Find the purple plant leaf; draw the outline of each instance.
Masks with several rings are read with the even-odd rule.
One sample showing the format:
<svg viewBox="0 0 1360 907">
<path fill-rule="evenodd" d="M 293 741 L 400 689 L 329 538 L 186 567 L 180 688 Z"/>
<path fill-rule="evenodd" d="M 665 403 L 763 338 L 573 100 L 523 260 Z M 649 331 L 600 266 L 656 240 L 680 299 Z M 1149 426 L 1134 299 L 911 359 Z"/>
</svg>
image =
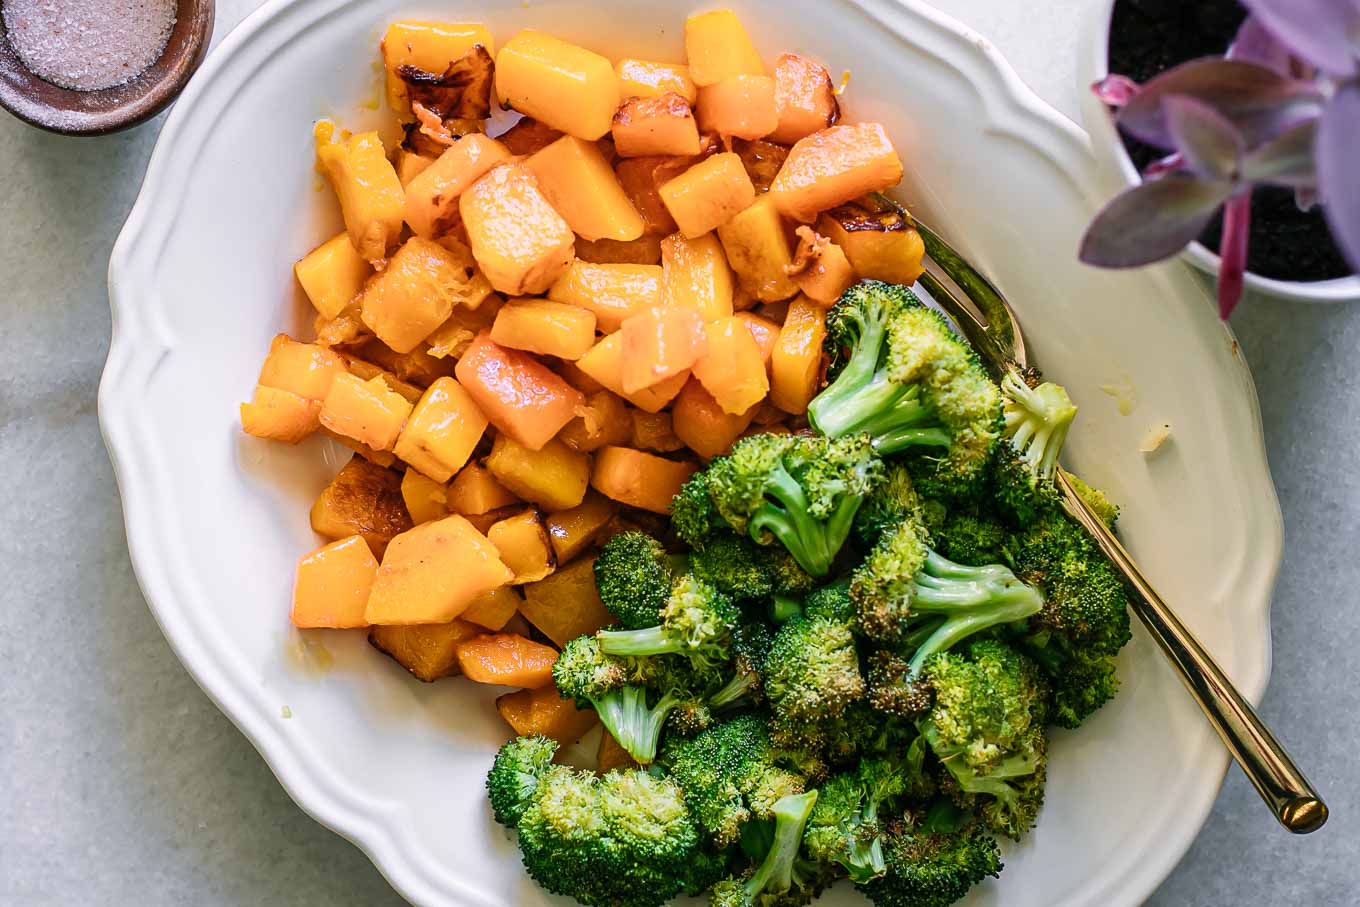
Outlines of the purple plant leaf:
<svg viewBox="0 0 1360 907">
<path fill-rule="evenodd" d="M 1174 175 L 1142 183 L 1113 198 L 1095 217 L 1082 240 L 1080 257 L 1083 262 L 1101 267 L 1122 268 L 1138 267 L 1171 257 L 1200 235 L 1216 210 L 1232 193 L 1232 185 L 1220 182 L 1204 182 L 1188 176 Z"/>
<path fill-rule="evenodd" d="M 1119 113 L 1117 121 L 1120 127 L 1143 142 L 1169 150 L 1175 149 L 1162 102 L 1171 95 L 1186 95 L 1212 107 L 1236 126 L 1249 149 L 1305 120 L 1318 117 L 1325 101 L 1316 83 L 1288 78 L 1257 64 L 1213 58 L 1204 58 L 1172 68 L 1143 85 L 1142 89 Z"/>
<path fill-rule="evenodd" d="M 1276 38 L 1275 34 L 1265 27 L 1259 18 L 1253 15 L 1244 21 L 1227 53 L 1227 59 L 1258 64 L 1285 76 L 1291 75 L 1293 59 L 1291 49 Z"/>
<path fill-rule="evenodd" d="M 1111 74 L 1092 84 L 1091 90 L 1102 103 L 1114 108 L 1123 108 L 1140 90 L 1138 83 L 1126 76 L 1115 74 Z"/>
<path fill-rule="evenodd" d="M 1185 162 L 1185 156 L 1178 151 L 1152 162 L 1143 170 L 1144 179 L 1159 177 L 1172 172 L 1183 169 Z"/>
<path fill-rule="evenodd" d="M 1328 105 L 1319 128 L 1316 148 L 1319 191 L 1332 235 L 1347 257 L 1352 267 L 1360 271 L 1360 168 L 1356 164 L 1356 142 L 1360 132 L 1360 79 L 1341 85 Z"/>
<path fill-rule="evenodd" d="M 1330 74 L 1343 77 L 1355 75 L 1360 54 L 1360 0 L 1242 0 L 1244 6 L 1267 28 L 1298 55 Z"/>
<path fill-rule="evenodd" d="M 1201 177 L 1212 180 L 1232 181 L 1238 173 L 1245 150 L 1243 138 L 1232 123 L 1207 104 L 1185 95 L 1170 95 L 1165 98 L 1162 105 L 1169 131 L 1188 168 Z"/>
<path fill-rule="evenodd" d="M 1225 204 L 1222 236 L 1220 246 L 1220 266 L 1218 280 L 1218 292 L 1219 312 L 1221 319 L 1226 320 L 1232 313 L 1242 296 L 1246 266 L 1251 214 L 1251 199 L 1248 191 L 1234 197 Z"/>
<path fill-rule="evenodd" d="M 1244 181 L 1252 183 L 1268 183 L 1303 190 L 1315 187 L 1317 182 L 1315 151 L 1318 121 L 1307 121 L 1251 151 L 1243 161 L 1241 175 Z"/>
</svg>

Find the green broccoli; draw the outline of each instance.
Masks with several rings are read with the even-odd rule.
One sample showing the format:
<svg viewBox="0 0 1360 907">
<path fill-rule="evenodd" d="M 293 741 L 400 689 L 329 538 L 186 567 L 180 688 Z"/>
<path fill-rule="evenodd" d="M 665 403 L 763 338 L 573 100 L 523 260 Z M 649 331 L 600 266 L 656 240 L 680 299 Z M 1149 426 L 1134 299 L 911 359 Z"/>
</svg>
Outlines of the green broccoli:
<svg viewBox="0 0 1360 907">
<path fill-rule="evenodd" d="M 941 803 L 932 808 L 923 822 L 918 825 L 903 821 L 893 823 L 886 834 L 884 850 L 887 873 L 881 877 L 855 886 L 877 907 L 946 907 L 963 898 L 974 885 L 988 877 L 997 877 L 1002 868 L 998 846 L 977 824 L 935 820 L 941 805 L 952 812 L 948 803 Z"/>
<path fill-rule="evenodd" d="M 766 660 L 764 680 L 766 695 L 772 714 L 772 726 L 777 738 L 794 740 L 814 738 L 813 729 L 842 715 L 850 704 L 862 698 L 865 688 L 853 637 L 847 625 L 822 617 L 814 618 L 796 617 L 781 626 L 775 637 Z"/>
<path fill-rule="evenodd" d="M 800 596 L 815 586 L 816 581 L 803 570 L 786 550 L 779 546 L 763 546 L 723 529 L 712 534 L 690 553 L 689 569 L 698 577 L 738 600 L 754 600 L 767 598 L 771 595 Z"/>
<path fill-rule="evenodd" d="M 726 460 L 725 455 L 711 459 L 707 469 L 695 473 L 689 477 L 672 500 L 671 511 L 671 524 L 677 536 L 693 549 L 701 548 L 709 537 L 727 528 L 715 505 L 709 490 L 709 470 Z"/>
<path fill-rule="evenodd" d="M 810 856 L 822 862 L 837 864 L 855 883 L 865 883 L 886 873 L 886 867 L 883 844 L 884 822 L 896 805 L 918 788 L 919 765 L 913 765 L 910 759 L 872 757 L 861 759 L 853 769 L 834 775 L 819 787 L 817 804 L 809 818 L 803 844 Z"/>
<path fill-rule="evenodd" d="M 848 581 L 842 580 L 815 590 L 805 598 L 802 608 L 802 615 L 809 619 L 824 618 L 849 626 L 853 624 L 856 618 L 854 602 L 850 597 Z"/>
<path fill-rule="evenodd" d="M 830 880 L 814 866 L 805 866 L 799 855 L 805 826 L 818 797 L 816 790 L 783 797 L 773 807 L 774 827 L 771 845 L 758 866 L 739 878 L 729 878 L 717 883 L 710 891 L 710 907 L 787 907 L 809 903 Z"/>
<path fill-rule="evenodd" d="M 486 783 L 490 803 L 496 822 L 511 827 L 516 826 L 535 795 L 539 779 L 551 763 L 558 748 L 557 742 L 542 735 L 516 737 L 502 746 L 495 758 Z"/>
<path fill-rule="evenodd" d="M 745 715 L 713 726 L 690 739 L 668 739 L 660 760 L 661 768 L 685 791 L 686 801 L 697 824 L 719 848 L 737 843 L 744 825 L 753 818 L 771 818 L 776 802 L 786 795 L 802 793 L 804 786 L 803 777 L 777 766 L 778 754 L 771 744 L 765 722 L 759 715 Z"/>
<path fill-rule="evenodd" d="M 978 567 L 1005 561 L 1005 553 L 1010 534 L 1000 522 L 988 516 L 966 509 L 954 509 L 931 531 L 932 547 L 942 555 L 961 564 Z"/>
<path fill-rule="evenodd" d="M 1111 501 L 1103 491 L 1090 485 L 1079 477 L 1069 472 L 1066 475 L 1075 492 L 1111 531 L 1115 530 L 1120 512 L 1118 506 Z"/>
<path fill-rule="evenodd" d="M 659 624 L 631 630 L 600 630 L 597 634 L 600 650 L 607 655 L 636 657 L 669 654 L 683 655 L 699 668 L 711 667 L 726 661 L 730 655 L 731 636 L 741 614 L 731 598 L 692 574 L 686 574 L 675 582 L 661 611 Z"/>
<path fill-rule="evenodd" d="M 629 531 L 613 536 L 602 548 L 594 566 L 597 588 L 602 603 L 623 626 L 630 629 L 654 626 L 659 620 L 659 615 L 669 596 L 673 581 L 673 562 L 659 541 L 640 531 Z"/>
<path fill-rule="evenodd" d="M 1058 504 L 1058 496 L 1053 482 L 1060 454 L 1077 409 L 1064 388 L 1051 382 L 1031 385 L 1012 371 L 1002 379 L 1004 422 L 1003 434 L 1009 443 L 998 447 L 995 474 L 997 503 L 1006 511 L 1011 513 L 1021 525 L 1025 525 L 1045 510 Z"/>
<path fill-rule="evenodd" d="M 866 280 L 849 288 L 827 315 L 827 348 L 831 358 L 831 384 L 809 404 L 808 417 L 814 428 L 830 437 L 867 433 L 878 451 L 887 455 L 919 447 L 941 450 L 946 468 L 962 478 L 981 473 L 999 434 L 1002 416 L 1000 391 L 987 375 L 974 351 L 950 329 L 943 316 L 924 306 L 907 287 Z"/>
<path fill-rule="evenodd" d="M 715 710 L 762 701 L 764 697 L 764 674 L 766 662 L 773 640 L 773 634 L 767 625 L 757 620 L 739 625 L 733 635 L 732 652 L 732 676 L 722 687 L 708 697 L 707 704 Z"/>
<path fill-rule="evenodd" d="M 756 435 L 737 442 L 729 456 L 713 461 L 705 472 L 707 489 L 718 514 L 729 527 L 763 545 L 782 543 L 803 570 L 815 578 L 827 575 L 851 528 L 855 513 L 882 476 L 882 467 L 867 439 L 861 436 L 833 440 L 821 437 L 785 435 Z"/>
</svg>

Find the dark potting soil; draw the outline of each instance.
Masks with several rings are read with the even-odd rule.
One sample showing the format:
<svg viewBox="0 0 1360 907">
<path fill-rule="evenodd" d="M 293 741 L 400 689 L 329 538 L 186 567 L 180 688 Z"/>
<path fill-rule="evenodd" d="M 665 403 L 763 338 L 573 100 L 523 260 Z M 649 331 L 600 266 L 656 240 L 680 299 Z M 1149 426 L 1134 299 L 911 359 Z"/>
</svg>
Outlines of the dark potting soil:
<svg viewBox="0 0 1360 907">
<path fill-rule="evenodd" d="M 1118 0 L 1114 6 L 1109 45 L 1110 71 L 1128 76 L 1141 83 L 1173 66 L 1201 56 L 1222 54 L 1247 15 L 1236 0 Z M 1248 269 L 1264 277 L 1298 281 L 1317 281 L 1347 276 L 1353 272 L 1332 240 L 1320 208 L 1307 212 L 1299 210 L 1292 190 L 1264 186 L 1253 193 Z M 1134 163 L 1140 170 L 1166 153 L 1125 136 L 1123 142 Z M 1223 222 L 1220 213 L 1200 238 L 1208 249 L 1218 250 Z"/>
</svg>

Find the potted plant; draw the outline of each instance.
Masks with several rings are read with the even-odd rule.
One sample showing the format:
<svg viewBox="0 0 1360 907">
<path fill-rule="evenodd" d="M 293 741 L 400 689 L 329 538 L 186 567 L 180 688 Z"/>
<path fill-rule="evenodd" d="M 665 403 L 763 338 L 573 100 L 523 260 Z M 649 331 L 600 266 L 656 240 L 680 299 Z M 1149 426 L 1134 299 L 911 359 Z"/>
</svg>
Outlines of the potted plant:
<svg viewBox="0 0 1360 907">
<path fill-rule="evenodd" d="M 1104 267 L 1135 267 L 1183 252 L 1190 261 L 1219 275 L 1220 311 L 1226 319 L 1246 286 L 1283 298 L 1306 300 L 1360 300 L 1360 118 L 1360 0 L 1106 0 L 1100 10 L 1091 58 L 1099 112 L 1087 121 L 1096 140 L 1111 156 L 1129 186 L 1098 214 L 1082 243 L 1082 260 Z"/>
</svg>

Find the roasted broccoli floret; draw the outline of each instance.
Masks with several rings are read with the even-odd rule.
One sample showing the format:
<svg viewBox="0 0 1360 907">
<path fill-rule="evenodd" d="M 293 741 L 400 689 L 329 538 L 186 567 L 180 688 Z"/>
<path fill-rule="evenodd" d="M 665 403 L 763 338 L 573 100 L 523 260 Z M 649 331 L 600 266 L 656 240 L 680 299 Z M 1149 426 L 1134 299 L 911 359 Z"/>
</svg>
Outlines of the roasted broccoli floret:
<svg viewBox="0 0 1360 907">
<path fill-rule="evenodd" d="M 535 795 L 539 780 L 550 764 L 558 748 L 557 742 L 542 735 L 532 735 L 514 738 L 502 746 L 496 756 L 486 782 L 490 803 L 496 822 L 511 827 L 516 826 Z"/>
<path fill-rule="evenodd" d="M 877 907 L 946 907 L 963 898 L 973 886 L 987 877 L 997 877 L 1002 868 L 997 842 L 974 823 L 941 822 L 934 820 L 938 809 L 932 809 L 920 825 L 902 821 L 894 822 L 887 834 L 884 849 L 887 872 L 881 877 L 856 886 Z"/>
<path fill-rule="evenodd" d="M 1023 378 L 1012 371 L 1002 381 L 1004 420 L 1003 435 L 1009 443 L 998 446 L 994 467 L 995 495 L 998 506 L 1023 526 L 1058 504 L 1059 498 L 1053 482 L 1060 453 L 1077 410 L 1064 388 L 1049 381 L 1032 386 Z"/>
<path fill-rule="evenodd" d="M 766 661 L 765 689 L 772 716 L 772 730 L 781 742 L 813 739 L 819 735 L 813 730 L 841 716 L 852 703 L 862 698 L 865 686 L 853 637 L 848 625 L 822 617 L 814 618 L 796 617 L 782 625 L 775 637 Z"/>
<path fill-rule="evenodd" d="M 629 531 L 614 536 L 601 549 L 594 568 L 598 593 L 603 604 L 623 626 L 631 629 L 653 626 L 659 622 L 659 615 L 669 596 L 673 581 L 673 562 L 659 541 L 641 531 Z"/>
<path fill-rule="evenodd" d="M 670 654 L 682 655 L 697 667 L 708 668 L 726 661 L 730 655 L 731 637 L 741 613 L 730 597 L 690 573 L 675 581 L 660 613 L 660 623 L 642 628 L 626 630 L 602 630 L 597 633 L 600 650 L 607 655 L 636 657 Z"/>
<path fill-rule="evenodd" d="M 1103 491 L 1090 485 L 1079 477 L 1069 472 L 1067 478 L 1076 493 L 1108 528 L 1112 531 L 1116 528 L 1119 515 L 1119 507 L 1111 501 Z"/>
<path fill-rule="evenodd" d="M 668 739 L 660 761 L 662 768 L 684 791 L 689 808 L 700 828 L 719 848 L 737 843 L 743 826 L 753 818 L 771 818 L 776 801 L 786 795 L 801 793 L 804 788 L 803 777 L 776 765 L 777 754 L 771 744 L 764 719 L 756 715 L 746 715 L 715 725 L 690 739 Z"/>
<path fill-rule="evenodd" d="M 693 549 L 702 548 L 709 536 L 726 530 L 727 526 L 719 513 L 709 492 L 709 470 L 724 461 L 727 457 L 719 456 L 710 461 L 707 469 L 697 472 L 690 476 L 672 500 L 671 511 L 671 524 L 677 536 Z"/>
<path fill-rule="evenodd" d="M 853 624 L 856 618 L 855 605 L 850 597 L 848 581 L 839 581 L 813 591 L 807 596 L 802 607 L 802 615 L 808 619 L 823 618 L 849 626 Z"/>
<path fill-rule="evenodd" d="M 754 870 L 740 878 L 729 878 L 718 883 L 710 890 L 710 907 L 781 907 L 806 904 L 820 892 L 829 879 L 814 866 L 805 866 L 799 855 L 805 825 L 817 799 L 817 791 L 808 791 L 802 794 L 785 796 L 775 803 L 773 808 L 774 826 L 772 841 L 767 853 Z"/>
<path fill-rule="evenodd" d="M 833 775 L 818 788 L 818 801 L 809 819 L 804 841 L 808 854 L 819 861 L 836 864 L 854 882 L 863 883 L 883 875 L 886 869 L 883 841 L 886 830 L 885 823 L 896 806 L 918 788 L 919 766 L 904 758 L 873 757 L 861 759 L 853 769 Z"/>
<path fill-rule="evenodd" d="M 733 675 L 723 686 L 709 696 L 707 702 L 712 709 L 720 709 L 759 702 L 764 698 L 764 674 L 766 662 L 773 640 L 773 633 L 765 623 L 757 621 L 740 624 L 733 635 L 731 671 Z"/>
<path fill-rule="evenodd" d="M 800 596 L 815 586 L 816 580 L 807 574 L 782 546 L 763 546 L 723 529 L 704 539 L 702 545 L 690 553 L 689 568 L 695 575 L 738 600 L 761 600 L 771 595 Z"/>
<path fill-rule="evenodd" d="M 706 471 L 706 486 L 715 508 L 729 527 L 763 545 L 782 543 L 803 570 L 815 577 L 826 576 L 850 531 L 855 513 L 882 476 L 882 467 L 867 439 L 861 436 L 833 440 L 821 437 L 782 435 L 756 435 L 737 442 L 729 456 L 714 461 Z"/>
<path fill-rule="evenodd" d="M 947 558 L 962 564 L 973 566 L 984 566 L 988 564 L 1003 563 L 1010 533 L 1000 522 L 988 516 L 962 509 L 952 511 L 931 531 L 932 547 Z"/>
<path fill-rule="evenodd" d="M 827 315 L 827 348 L 831 358 L 831 384 L 809 404 L 808 417 L 814 428 L 830 437 L 866 433 L 880 452 L 887 455 L 918 447 L 936 451 L 962 477 L 982 473 L 1001 426 L 1001 394 L 984 370 L 974 351 L 952 331 L 942 316 L 923 305 L 907 287 L 866 280 L 848 289 Z"/>
</svg>

